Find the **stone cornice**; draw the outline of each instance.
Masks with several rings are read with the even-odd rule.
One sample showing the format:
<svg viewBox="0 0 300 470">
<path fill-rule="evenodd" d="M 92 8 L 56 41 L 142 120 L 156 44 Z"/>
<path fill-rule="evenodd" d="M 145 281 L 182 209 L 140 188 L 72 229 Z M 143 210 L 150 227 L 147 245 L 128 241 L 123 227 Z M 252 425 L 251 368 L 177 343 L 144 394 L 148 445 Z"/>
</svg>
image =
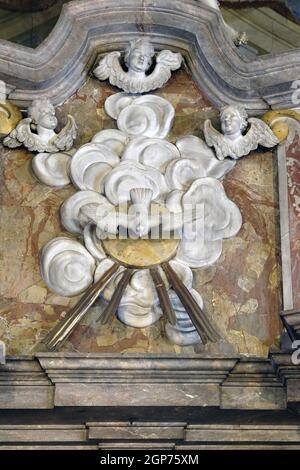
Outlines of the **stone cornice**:
<svg viewBox="0 0 300 470">
<path fill-rule="evenodd" d="M 119 407 L 130 406 L 134 407 L 147 406 L 211 406 L 223 409 L 266 410 L 284 410 L 292 403 L 300 403 L 300 368 L 291 361 L 292 352 L 271 353 L 269 359 L 227 357 L 186 356 L 124 355 L 110 354 L 40 353 L 34 358 L 16 358 L 8 357 L 6 365 L 0 365 L 0 408 L 41 408 L 52 408 L 58 406 L 88 407 L 111 406 Z"/>
<path fill-rule="evenodd" d="M 243 102 L 252 114 L 263 112 L 271 106 L 275 108 L 291 106 L 291 83 L 300 77 L 300 56 L 297 50 L 275 56 L 262 57 L 250 62 L 242 58 L 229 37 L 220 13 L 205 6 L 194 0 L 165 0 L 157 3 L 152 0 L 127 0 L 126 2 L 89 0 L 84 2 L 77 1 L 64 5 L 59 21 L 50 35 L 38 48 L 32 49 L 0 40 L 0 79 L 5 80 L 13 90 L 9 97 L 25 108 L 34 97 L 46 94 L 57 104 L 61 103 L 70 96 L 84 83 L 92 68 L 98 54 L 117 49 L 122 49 L 129 40 L 142 33 L 149 36 L 157 49 L 168 48 L 179 51 L 184 55 L 186 63 L 199 86 L 216 105 L 220 106 L 230 102 Z"/>
</svg>

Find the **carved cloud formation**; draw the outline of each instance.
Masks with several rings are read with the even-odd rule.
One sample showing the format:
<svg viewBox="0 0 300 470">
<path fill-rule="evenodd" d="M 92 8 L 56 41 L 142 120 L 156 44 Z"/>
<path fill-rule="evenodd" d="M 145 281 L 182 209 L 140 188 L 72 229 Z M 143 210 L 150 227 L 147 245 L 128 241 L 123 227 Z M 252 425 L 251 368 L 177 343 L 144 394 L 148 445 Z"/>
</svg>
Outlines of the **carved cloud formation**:
<svg viewBox="0 0 300 470">
<path fill-rule="evenodd" d="M 107 98 L 105 105 L 106 112 L 117 122 L 118 129 L 107 129 L 99 132 L 93 137 L 92 142 L 81 146 L 72 157 L 61 159 L 67 163 L 57 166 L 54 173 L 61 172 L 57 179 L 60 183 L 67 174 L 78 191 L 64 202 L 61 208 L 61 221 L 67 231 L 81 236 L 85 247 L 80 243 L 68 238 L 57 238 L 44 247 L 41 258 L 41 271 L 46 284 L 58 294 L 71 296 L 82 292 L 114 263 L 107 255 L 101 244 L 99 218 L 103 219 L 111 214 L 122 201 L 131 199 L 131 189 L 146 188 L 152 193 L 152 202 L 159 204 L 165 211 L 182 216 L 185 205 L 199 209 L 186 220 L 176 256 L 170 263 L 201 306 L 203 300 L 192 288 L 193 275 L 191 269 L 206 266 L 216 261 L 222 253 L 223 239 L 234 236 L 241 227 L 242 219 L 239 209 L 226 195 L 222 182 L 223 176 L 234 167 L 235 161 L 218 161 L 211 149 L 199 137 L 187 136 L 173 144 L 165 139 L 171 127 L 174 116 L 173 106 L 162 98 L 152 95 L 137 98 L 120 93 Z M 118 312 L 119 319 L 124 323 L 133 327 L 146 327 L 158 320 L 161 314 L 157 296 L 149 273 L 146 269 L 135 273 L 125 291 Z M 196 343 L 199 339 L 196 331 L 179 300 L 166 281 L 165 276 L 161 273 L 167 288 L 179 323 L 174 327 L 168 325 L 166 333 L 174 343 L 184 345 Z M 122 266 L 103 291 L 103 300 L 109 302 L 122 272 Z"/>
</svg>

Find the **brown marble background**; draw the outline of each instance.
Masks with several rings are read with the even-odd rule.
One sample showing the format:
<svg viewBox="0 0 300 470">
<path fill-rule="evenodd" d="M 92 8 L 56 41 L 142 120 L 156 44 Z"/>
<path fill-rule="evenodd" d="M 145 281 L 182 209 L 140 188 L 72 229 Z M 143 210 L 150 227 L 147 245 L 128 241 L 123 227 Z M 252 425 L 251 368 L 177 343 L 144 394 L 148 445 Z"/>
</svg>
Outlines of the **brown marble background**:
<svg viewBox="0 0 300 470">
<path fill-rule="evenodd" d="M 169 343 L 164 336 L 163 319 L 151 328 L 137 329 L 126 327 L 115 319 L 111 326 L 101 327 L 95 324 L 97 306 L 93 308 L 65 345 L 62 350 L 86 352 L 197 353 L 203 352 L 229 354 L 235 353 L 262 356 L 266 355 L 270 346 L 277 343 L 280 329 L 278 314 L 280 307 L 280 270 L 278 262 L 279 230 L 276 166 L 272 152 L 254 154 L 240 161 L 225 181 L 226 192 L 237 204 L 243 213 L 244 225 L 238 236 L 225 242 L 222 257 L 214 266 L 195 271 L 195 287 L 203 296 L 208 313 L 213 319 L 224 338 L 220 343 L 203 347 L 180 348 Z M 6 342 L 9 354 L 28 354 L 33 346 L 77 300 L 64 298 L 49 292 L 39 275 L 38 256 L 40 248 L 49 240 L 64 233 L 59 221 L 58 210 L 61 203 L 74 192 L 74 188 L 52 189 L 39 183 L 31 172 L 31 154 L 23 149 L 19 150 L 1 149 L 1 258 L 0 277 L 1 293 L 0 316 L 0 338 Z M 176 109 L 176 118 L 169 139 L 173 141 L 180 137 L 190 133 L 201 136 L 204 119 L 209 118 L 216 119 L 218 113 L 203 96 L 189 75 L 183 70 L 176 73 L 165 87 L 156 93 L 168 99 Z M 95 133 L 102 129 L 115 127 L 115 123 L 106 116 L 103 107 L 105 99 L 117 90 L 110 86 L 91 79 L 66 103 L 58 109 L 58 116 L 62 126 L 68 112 L 74 115 L 80 129 L 76 146 L 88 142 Z"/>
<path fill-rule="evenodd" d="M 289 212 L 290 232 L 292 275 L 293 303 L 295 309 L 300 309 L 300 137 L 298 133 L 296 133 L 294 140 L 288 148 L 286 153 L 287 163 L 288 186 L 289 196 Z"/>
</svg>

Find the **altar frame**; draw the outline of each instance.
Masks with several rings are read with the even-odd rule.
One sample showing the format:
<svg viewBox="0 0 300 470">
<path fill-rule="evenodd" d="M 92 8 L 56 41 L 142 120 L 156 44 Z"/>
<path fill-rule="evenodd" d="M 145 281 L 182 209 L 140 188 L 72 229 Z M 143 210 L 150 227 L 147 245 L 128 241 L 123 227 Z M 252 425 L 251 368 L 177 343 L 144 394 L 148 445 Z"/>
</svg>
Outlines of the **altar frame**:
<svg viewBox="0 0 300 470">
<path fill-rule="evenodd" d="M 268 359 L 257 358 L 160 355 L 40 353 L 32 357 L 6 357 L 6 364 L 0 366 L 0 409 L 6 410 L 0 425 L 0 448 L 123 448 L 125 438 L 127 448 L 151 447 L 174 448 L 299 448 L 300 423 L 296 419 L 300 410 L 300 365 L 293 362 L 296 354 L 289 341 L 286 348 L 279 351 L 270 351 Z M 293 107 L 291 84 L 300 77 L 300 57 L 299 49 L 275 56 L 259 58 L 250 62 L 244 58 L 231 42 L 220 14 L 197 1 L 165 0 L 160 2 L 133 0 L 121 2 L 89 0 L 85 2 L 72 2 L 64 6 L 60 19 L 49 37 L 35 50 L 0 40 L 0 79 L 6 81 L 9 93 L 7 97 L 25 109 L 32 99 L 46 94 L 58 106 L 76 91 L 87 79 L 97 58 L 105 52 L 124 47 L 125 43 L 142 33 L 152 40 L 157 50 L 168 46 L 182 53 L 189 69 L 197 84 L 217 107 L 230 103 L 243 103 L 251 116 L 272 109 Z M 286 233 L 287 196 L 284 144 L 278 149 L 279 163 L 280 207 L 282 235 Z M 284 300 L 286 311 L 294 307 L 290 303 L 291 287 L 289 267 L 290 252 L 286 237 L 282 236 Z M 164 423 L 160 418 L 161 408 L 180 410 L 181 421 L 169 417 Z M 208 410 L 203 424 L 192 422 L 189 410 Z M 70 424 L 67 411 L 84 414 L 84 424 L 80 421 Z M 239 420 L 258 410 L 264 418 L 254 414 L 251 424 L 241 425 Z M 144 407 L 153 410 L 153 419 L 142 420 Z M 115 409 L 114 416 L 123 416 L 124 420 L 110 417 L 104 411 L 108 407 Z M 136 422 L 129 419 L 138 409 L 142 410 Z M 33 425 L 28 413 L 29 409 L 36 418 Z M 291 413 L 296 417 L 293 421 L 286 417 Z M 94 411 L 98 420 L 90 421 Z M 18 420 L 12 418 L 17 409 Z M 278 417 L 283 416 L 283 425 Z M 49 78 L 49 66 L 52 72 Z"/>
</svg>

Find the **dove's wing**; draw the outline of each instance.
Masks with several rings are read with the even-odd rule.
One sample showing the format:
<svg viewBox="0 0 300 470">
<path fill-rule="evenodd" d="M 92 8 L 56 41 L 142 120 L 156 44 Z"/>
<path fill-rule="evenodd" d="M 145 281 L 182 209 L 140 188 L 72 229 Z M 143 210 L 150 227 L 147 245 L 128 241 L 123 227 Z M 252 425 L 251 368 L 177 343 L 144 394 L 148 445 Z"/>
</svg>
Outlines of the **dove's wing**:
<svg viewBox="0 0 300 470">
<path fill-rule="evenodd" d="M 163 232 L 169 232 L 171 233 L 182 228 L 184 224 L 193 222 L 197 219 L 197 215 L 193 209 L 182 212 L 165 212 L 161 214 L 161 217 L 153 216 L 149 216 L 149 228 L 153 231 L 158 229 L 158 228 L 163 230 Z"/>
</svg>

